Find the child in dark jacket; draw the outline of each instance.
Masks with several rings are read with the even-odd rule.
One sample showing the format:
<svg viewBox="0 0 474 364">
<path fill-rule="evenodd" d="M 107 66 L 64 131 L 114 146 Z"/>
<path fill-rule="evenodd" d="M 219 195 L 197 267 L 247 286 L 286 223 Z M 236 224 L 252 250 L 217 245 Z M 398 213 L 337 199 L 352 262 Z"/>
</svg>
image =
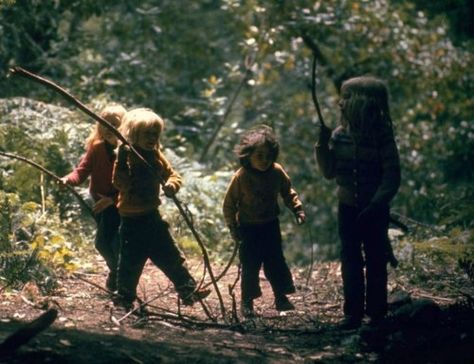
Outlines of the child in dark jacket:
<svg viewBox="0 0 474 364">
<path fill-rule="evenodd" d="M 89 190 L 94 202 L 93 211 L 96 215 L 97 229 L 95 240 L 95 246 L 105 261 L 109 269 L 105 287 L 110 291 L 115 291 L 116 287 L 118 251 L 118 228 L 121 221 L 115 204 L 118 191 L 112 186 L 112 171 L 115 158 L 114 150 L 117 145 L 117 137 L 101 124 L 97 123 L 86 141 L 86 152 L 75 169 L 61 179 L 63 183 L 73 186 L 82 184 L 90 176 Z M 120 125 L 121 119 L 126 111 L 122 105 L 107 105 L 99 115 L 117 129 Z"/>
<path fill-rule="evenodd" d="M 163 220 L 158 210 L 160 203 L 161 188 L 166 196 L 171 197 L 178 192 L 182 183 L 181 176 L 176 172 L 160 150 L 160 144 L 159 139 L 164 127 L 164 121 L 150 109 L 139 108 L 129 111 L 124 115 L 121 132 L 152 168 L 149 167 L 123 145 L 119 149 L 118 157 L 114 167 L 113 178 L 113 184 L 119 191 L 117 208 L 121 217 L 120 235 L 121 244 L 118 274 L 118 285 L 119 303 L 127 308 L 131 307 L 136 297 L 136 289 L 145 264 L 148 258 L 172 281 L 179 296 L 185 305 L 190 305 L 209 294 L 211 290 L 196 290 L 196 283 L 184 265 L 185 261 L 170 234 L 168 223 Z"/>
<path fill-rule="evenodd" d="M 332 132 L 323 125 L 315 148 L 316 158 L 324 177 L 336 179 L 339 203 L 338 212 L 339 233 L 341 244 L 341 264 L 344 298 L 344 318 L 340 328 L 351 329 L 359 327 L 365 313 L 369 316 L 371 324 L 376 325 L 383 319 L 387 311 L 387 275 L 389 207 L 390 202 L 396 194 L 400 185 L 400 167 L 398 151 L 394 138 L 388 100 L 388 90 L 384 82 L 376 78 L 367 76 L 352 78 L 342 83 L 340 105 L 341 113 L 341 125 Z"/>
<path fill-rule="evenodd" d="M 223 210 L 225 221 L 234 239 L 241 242 L 239 254 L 242 267 L 241 288 L 241 312 L 243 316 L 254 316 L 253 300 L 262 294 L 259 284 L 259 273 L 263 264 L 264 273 L 271 285 L 275 298 L 275 306 L 277 310 L 282 311 L 293 310 L 294 306 L 288 299 L 286 295 L 295 292 L 292 276 L 284 257 L 282 247 L 282 241 L 278 217 L 280 210 L 278 204 L 278 194 L 282 197 L 285 204 L 296 216 L 299 223 L 303 223 L 305 219 L 303 208 L 296 192 L 293 188 L 289 177 L 280 164 L 276 163 L 279 151 L 279 145 L 271 128 L 266 126 L 261 126 L 245 133 L 240 143 L 236 148 L 236 153 L 242 166 L 233 176 L 227 190 L 224 201 Z"/>
</svg>

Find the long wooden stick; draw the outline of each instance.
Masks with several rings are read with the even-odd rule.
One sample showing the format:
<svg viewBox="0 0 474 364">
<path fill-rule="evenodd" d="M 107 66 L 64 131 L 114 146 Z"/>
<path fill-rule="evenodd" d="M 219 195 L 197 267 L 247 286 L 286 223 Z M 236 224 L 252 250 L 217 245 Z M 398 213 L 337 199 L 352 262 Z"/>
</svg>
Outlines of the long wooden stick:
<svg viewBox="0 0 474 364">
<path fill-rule="evenodd" d="M 43 85 L 57 92 L 80 109 L 82 111 L 94 119 L 113 133 L 124 145 L 128 146 L 133 153 L 154 173 L 154 169 L 146 160 L 121 133 L 112 125 L 106 120 L 91 110 L 71 94 L 53 82 L 28 71 L 20 67 L 16 66 L 10 69 L 10 74 L 17 75 L 27 78 Z M 194 227 L 189 217 L 186 213 L 181 203 L 176 196 L 172 196 L 172 199 L 189 228 L 202 251 L 203 259 L 213 284 L 215 290 L 219 300 L 222 315 L 224 320 L 226 316 L 223 300 L 213 273 L 208 253 L 198 233 Z M 161 184 L 164 185 L 165 181 L 157 175 Z"/>
<path fill-rule="evenodd" d="M 225 276 L 232 265 L 233 262 L 238 252 L 240 244 L 238 241 L 234 241 L 234 246 L 233 251 L 229 260 L 223 270 L 219 273 L 215 279 L 218 281 L 224 277 Z M 203 285 L 203 288 L 207 288 L 211 283 L 208 283 Z"/>
<path fill-rule="evenodd" d="M 318 117 L 320 123 L 323 127 L 326 126 L 320 108 L 316 92 L 316 71 L 317 61 L 318 57 L 323 59 L 323 56 L 318 46 L 314 42 L 305 32 L 302 36 L 303 40 L 307 46 L 311 49 L 313 54 L 312 71 L 311 90 L 312 94 L 312 98 Z"/>
<path fill-rule="evenodd" d="M 39 164 L 27 158 L 14 154 L 0 151 L 0 155 L 11 159 L 15 159 L 26 163 L 32 166 L 51 177 L 62 184 L 61 178 L 56 175 L 52 172 Z M 90 215 L 96 219 L 96 217 L 91 207 L 80 195 L 72 186 L 65 184 L 64 186 L 77 198 L 80 203 L 86 210 Z"/>
</svg>

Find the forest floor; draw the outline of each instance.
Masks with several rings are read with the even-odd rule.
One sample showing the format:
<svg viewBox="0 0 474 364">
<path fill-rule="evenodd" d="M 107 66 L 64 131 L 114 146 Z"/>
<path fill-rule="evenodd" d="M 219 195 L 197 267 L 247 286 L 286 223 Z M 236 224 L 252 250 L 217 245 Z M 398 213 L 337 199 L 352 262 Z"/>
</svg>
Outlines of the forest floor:
<svg viewBox="0 0 474 364">
<path fill-rule="evenodd" d="M 390 269 L 389 287 L 392 293 L 398 292 L 398 301 L 411 308 L 404 313 L 396 315 L 382 328 L 372 329 L 365 325 L 360 330 L 340 330 L 336 324 L 342 319 L 342 305 L 340 269 L 338 262 L 315 263 L 310 278 L 307 269 L 293 269 L 297 292 L 289 297 L 296 307 L 294 311 L 279 313 L 274 309 L 273 298 L 268 282 L 261 276 L 263 296 L 255 301 L 257 316 L 251 320 L 232 313 L 233 301 L 228 288 L 236 282 L 238 271 L 234 266 L 218 284 L 228 319 L 224 320 L 215 290 L 205 301 L 208 315 L 199 302 L 190 307 L 180 307 L 179 315 L 176 294 L 163 274 L 151 264 L 146 265 L 139 287 L 139 295 L 143 301 L 149 301 L 145 313 L 130 315 L 124 318 L 125 312 L 114 307 L 108 294 L 101 288 L 105 281 L 105 273 L 83 273 L 64 276 L 59 281 L 60 286 L 53 295 L 43 296 L 35 285 L 27 285 L 20 291 L 6 290 L 1 293 L 0 342 L 20 327 L 39 316 L 50 306 L 58 309 L 58 316 L 52 325 L 16 350 L 0 359 L 2 363 L 278 363 L 363 363 L 394 362 L 415 363 L 474 362 L 474 316 L 472 308 L 459 303 L 459 296 L 412 286 L 397 279 L 398 270 Z M 191 261 L 192 273 L 196 278 L 202 274 L 202 265 Z M 419 310 L 412 304 L 417 301 L 432 303 Z M 237 308 L 239 303 L 239 283 L 234 288 Z M 215 275 L 223 268 L 214 266 Z M 210 320 L 209 316 L 216 317 L 217 321 Z"/>
</svg>

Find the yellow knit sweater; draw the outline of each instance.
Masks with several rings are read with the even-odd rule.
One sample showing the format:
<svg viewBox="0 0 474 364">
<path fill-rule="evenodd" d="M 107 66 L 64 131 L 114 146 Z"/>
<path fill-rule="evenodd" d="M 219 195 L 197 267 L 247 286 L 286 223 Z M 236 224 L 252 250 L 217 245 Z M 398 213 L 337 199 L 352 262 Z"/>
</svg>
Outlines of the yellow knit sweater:
<svg viewBox="0 0 474 364">
<path fill-rule="evenodd" d="M 277 218 L 280 212 L 278 201 L 278 194 L 282 197 L 285 205 L 295 214 L 302 209 L 302 204 L 298 197 L 296 192 L 292 187 L 290 179 L 288 175 L 278 163 L 274 163 L 266 172 L 260 172 L 252 169 L 240 168 L 233 176 L 228 187 L 223 204 L 223 211 L 226 225 L 232 227 L 242 224 L 259 224 L 271 221 Z"/>
<path fill-rule="evenodd" d="M 152 172 L 136 155 L 129 153 L 126 159 L 122 161 L 118 160 L 115 162 L 112 181 L 114 186 L 119 190 L 118 201 L 117 205 L 120 215 L 129 217 L 145 215 L 156 210 L 161 203 L 160 196 L 160 180 L 172 185 L 176 193 L 181 186 L 182 182 L 181 176 L 174 170 L 169 162 L 162 153 L 155 151 L 149 152 L 143 151 L 141 154 L 153 168 Z"/>
</svg>

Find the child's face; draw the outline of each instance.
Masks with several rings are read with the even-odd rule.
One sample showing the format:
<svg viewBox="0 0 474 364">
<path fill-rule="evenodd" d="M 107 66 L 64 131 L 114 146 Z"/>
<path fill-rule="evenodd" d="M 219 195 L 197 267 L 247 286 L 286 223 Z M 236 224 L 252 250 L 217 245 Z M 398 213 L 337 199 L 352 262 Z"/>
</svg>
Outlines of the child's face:
<svg viewBox="0 0 474 364">
<path fill-rule="evenodd" d="M 261 145 L 256 148 L 252 153 L 249 158 L 251 167 L 259 171 L 264 171 L 268 170 L 273 163 L 274 162 L 272 154 L 269 147 L 266 145 Z"/>
<path fill-rule="evenodd" d="M 146 150 L 153 150 L 158 145 L 161 132 L 160 128 L 158 127 L 154 127 L 152 128 L 142 128 L 142 129 L 138 131 L 138 136 L 136 145 L 140 148 Z"/>
</svg>

